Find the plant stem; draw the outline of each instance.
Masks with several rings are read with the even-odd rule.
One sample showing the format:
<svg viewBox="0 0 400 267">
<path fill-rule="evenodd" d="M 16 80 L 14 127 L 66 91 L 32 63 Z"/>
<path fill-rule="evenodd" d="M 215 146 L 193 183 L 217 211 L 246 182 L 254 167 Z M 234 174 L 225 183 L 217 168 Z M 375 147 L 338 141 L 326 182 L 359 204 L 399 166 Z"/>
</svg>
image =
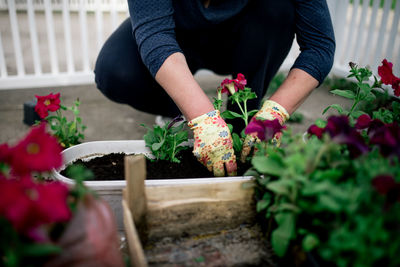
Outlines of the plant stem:
<svg viewBox="0 0 400 267">
<path fill-rule="evenodd" d="M 239 101 L 237 100 L 235 100 L 235 101 L 239 107 L 239 108 L 241 111 L 243 115 L 242 119 L 245 121 L 245 126 L 247 126 L 247 109 L 246 112 L 244 111 Z"/>
</svg>

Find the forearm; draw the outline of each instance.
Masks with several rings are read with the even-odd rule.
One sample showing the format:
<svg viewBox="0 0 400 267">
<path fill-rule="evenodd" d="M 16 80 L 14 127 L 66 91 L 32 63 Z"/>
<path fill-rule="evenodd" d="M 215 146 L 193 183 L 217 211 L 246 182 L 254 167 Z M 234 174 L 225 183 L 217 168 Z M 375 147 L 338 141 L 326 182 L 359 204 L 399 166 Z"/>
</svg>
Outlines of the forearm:
<svg viewBox="0 0 400 267">
<path fill-rule="evenodd" d="M 186 118 L 187 120 L 191 120 L 214 109 L 213 105 L 194 78 L 186 62 L 185 56 L 181 53 L 174 53 L 166 59 L 158 71 L 155 77 L 157 81 L 164 89 L 173 100 Z"/>
<path fill-rule="evenodd" d="M 287 77 L 283 83 L 273 95 L 269 99 L 274 101 L 278 103 L 284 107 L 289 114 L 292 114 L 305 100 L 312 90 L 318 86 L 318 81 L 309 74 L 303 70 L 294 68 L 289 73 Z"/>
</svg>

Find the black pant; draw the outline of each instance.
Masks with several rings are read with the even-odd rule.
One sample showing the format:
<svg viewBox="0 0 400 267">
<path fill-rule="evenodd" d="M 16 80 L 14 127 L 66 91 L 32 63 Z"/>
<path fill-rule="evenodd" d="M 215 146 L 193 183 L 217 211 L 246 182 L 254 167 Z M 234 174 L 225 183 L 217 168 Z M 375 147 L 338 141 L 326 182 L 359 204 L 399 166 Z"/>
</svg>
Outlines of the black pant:
<svg viewBox="0 0 400 267">
<path fill-rule="evenodd" d="M 200 69 L 209 69 L 218 74 L 229 75 L 236 77 L 237 73 L 243 73 L 247 79 L 249 87 L 257 94 L 258 98 L 248 103 L 248 110 L 259 108 L 260 103 L 272 78 L 276 73 L 289 51 L 293 41 L 295 28 L 295 8 L 292 0 L 250 0 L 248 6 L 238 15 L 220 24 L 207 29 L 185 30 L 176 28 L 176 38 L 187 60 L 189 67 L 193 74 Z M 104 45 L 98 57 L 95 68 L 95 80 L 98 88 L 111 100 L 129 105 L 136 109 L 150 113 L 173 117 L 181 113 L 173 101 L 158 84 L 144 65 L 138 52 L 138 48 L 133 36 L 131 24 L 128 18 L 109 38 Z M 235 106 L 230 109 L 235 111 Z"/>
</svg>

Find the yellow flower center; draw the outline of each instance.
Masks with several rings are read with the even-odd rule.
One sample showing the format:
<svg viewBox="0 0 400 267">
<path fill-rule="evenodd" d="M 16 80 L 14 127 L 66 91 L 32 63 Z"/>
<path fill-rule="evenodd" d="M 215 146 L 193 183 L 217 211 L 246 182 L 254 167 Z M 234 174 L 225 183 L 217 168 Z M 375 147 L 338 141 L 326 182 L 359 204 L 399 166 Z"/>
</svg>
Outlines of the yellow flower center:
<svg viewBox="0 0 400 267">
<path fill-rule="evenodd" d="M 51 104 L 51 101 L 48 99 L 47 98 L 44 102 L 45 103 L 43 104 L 47 106 Z"/>
<path fill-rule="evenodd" d="M 30 145 L 29 143 L 26 150 L 28 153 L 29 154 L 38 154 L 40 150 L 40 146 L 38 144 L 34 143 L 30 143 Z"/>
</svg>

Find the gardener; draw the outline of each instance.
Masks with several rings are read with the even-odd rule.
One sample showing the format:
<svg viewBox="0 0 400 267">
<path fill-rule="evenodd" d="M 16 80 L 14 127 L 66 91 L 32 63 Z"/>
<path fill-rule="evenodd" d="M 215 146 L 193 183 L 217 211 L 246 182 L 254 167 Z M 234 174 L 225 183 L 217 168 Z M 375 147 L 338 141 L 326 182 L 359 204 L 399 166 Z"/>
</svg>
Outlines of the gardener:
<svg viewBox="0 0 400 267">
<path fill-rule="evenodd" d="M 199 69 L 208 69 L 223 75 L 243 73 L 247 79 L 247 86 L 253 89 L 259 98 L 248 102 L 248 110 L 260 108 L 261 101 L 272 78 L 276 73 L 290 50 L 295 34 L 301 51 L 285 81 L 280 87 L 262 107 L 256 116 L 266 119 L 278 118 L 282 125 L 312 91 L 323 81 L 332 66 L 335 46 L 334 35 L 326 0 L 176 0 L 128 0 L 130 16 L 107 40 L 98 57 L 95 69 L 95 77 L 98 88 L 113 101 L 127 104 L 138 110 L 170 117 L 174 117 L 181 113 L 188 119 L 196 141 L 194 153 L 205 166 L 217 176 L 224 175 L 224 164 L 229 175 L 234 175 L 236 171 L 236 161 L 232 147 L 232 140 L 228 127 L 192 75 Z M 249 154 L 252 139 L 243 148 L 242 159 Z"/>
</svg>

